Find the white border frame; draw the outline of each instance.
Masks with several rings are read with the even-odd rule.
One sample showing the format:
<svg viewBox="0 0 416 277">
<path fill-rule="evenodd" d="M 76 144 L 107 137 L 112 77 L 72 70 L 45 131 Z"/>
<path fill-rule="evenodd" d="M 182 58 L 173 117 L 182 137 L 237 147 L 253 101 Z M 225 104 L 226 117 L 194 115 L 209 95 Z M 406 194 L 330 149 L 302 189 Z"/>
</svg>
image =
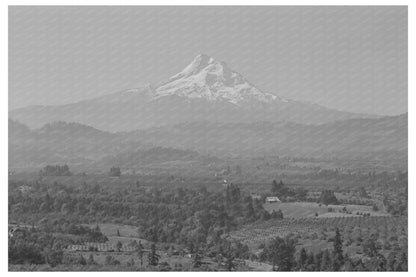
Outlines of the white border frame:
<svg viewBox="0 0 416 277">
<path fill-rule="evenodd" d="M 18 0 L 14 1 L 6 0 L 0 7 L 0 19 L 1 25 L 0 32 L 2 40 L 1 47 L 1 78 L 0 108 L 1 116 L 0 122 L 1 138 L 0 167 L 3 173 L 1 176 L 2 181 L 0 186 L 2 198 L 1 215 L 0 221 L 2 224 L 0 235 L 1 247 L 1 254 L 0 261 L 2 272 L 20 276 L 24 272 L 8 272 L 7 247 L 8 243 L 6 234 L 7 230 L 6 225 L 8 221 L 8 176 L 7 172 L 8 168 L 8 68 L 8 5 L 55 5 L 106 6 L 127 5 L 135 6 L 138 5 L 194 5 L 248 5 L 252 6 L 273 5 L 283 5 L 287 6 L 306 5 L 326 5 L 347 6 L 352 5 L 356 6 L 377 5 L 401 5 L 408 6 L 408 82 L 408 91 L 410 91 L 415 88 L 413 79 L 411 78 L 415 61 L 415 56 L 410 49 L 416 49 L 415 38 L 413 33 L 415 22 L 411 17 L 416 15 L 412 10 L 411 3 L 416 1 L 359 1 L 355 0 L 345 1 L 317 1 L 303 0 L 282 1 L 260 0 L 255 1 L 215 0 L 201 0 L 197 2 L 189 0 L 185 1 L 176 1 L 158 0 L 148 1 L 120 0 L 116 1 L 106 0 L 97 1 L 91 0 L 53 1 L 49 0 L 37 1 L 24 1 Z M 409 143 L 409 159 L 408 163 L 409 181 L 409 200 L 415 195 L 415 190 L 412 185 L 414 181 L 415 160 L 416 149 Z M 366 272 L 353 274 L 366 275 L 381 274 L 385 275 L 408 274 L 415 271 L 415 266 L 410 262 L 414 256 L 415 241 L 414 237 L 410 235 L 408 239 L 409 243 L 409 273 L 403 273 L 394 272 L 386 273 Z M 416 130 L 414 125 L 416 113 L 411 112 L 408 108 L 409 112 L 409 142 L 415 142 L 416 136 Z M 66 272 L 60 274 L 79 274 L 85 276 L 93 274 L 109 276 L 113 275 L 113 272 Z M 416 99 L 413 94 L 408 93 L 408 107 L 416 107 Z M 154 276 L 164 273 L 148 272 L 132 272 L 124 274 L 138 275 L 150 275 Z M 409 235 L 415 230 L 415 220 L 409 216 Z M 308 276 L 334 275 L 330 272 L 307 272 Z M 253 272 L 236 272 L 232 273 L 215 273 L 221 275 L 232 274 L 236 277 L 236 274 L 249 276 Z M 186 273 L 189 277 L 192 272 L 169 272 L 168 274 L 175 276 L 181 276 Z M 409 201 L 409 214 L 414 215 L 415 205 Z M 57 274 L 57 272 L 46 273 L 42 272 L 31 272 L 30 274 L 41 276 L 45 274 Z M 300 273 L 283 273 L 269 272 L 264 274 L 282 275 L 289 274 L 302 274 Z M 208 276 L 212 272 L 202 272 L 197 274 Z M 343 272 L 338 274 L 351 274 Z"/>
</svg>

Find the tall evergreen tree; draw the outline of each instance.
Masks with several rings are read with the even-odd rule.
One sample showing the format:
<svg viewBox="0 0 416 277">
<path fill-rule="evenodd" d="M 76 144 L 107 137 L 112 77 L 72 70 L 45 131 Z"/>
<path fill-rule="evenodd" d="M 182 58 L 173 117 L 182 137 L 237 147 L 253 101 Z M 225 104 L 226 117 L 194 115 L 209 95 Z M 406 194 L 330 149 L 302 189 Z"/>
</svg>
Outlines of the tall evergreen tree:
<svg viewBox="0 0 416 277">
<path fill-rule="evenodd" d="M 231 254 L 226 257 L 226 266 L 228 271 L 233 271 L 236 267 L 236 263 L 233 261 L 235 260 L 234 255 Z"/>
<path fill-rule="evenodd" d="M 95 262 L 92 254 L 90 254 L 88 260 L 87 259 L 87 264 L 91 265 L 95 264 Z"/>
<path fill-rule="evenodd" d="M 159 262 L 160 257 L 161 256 L 156 253 L 156 245 L 153 243 L 151 246 L 151 250 L 148 255 L 148 263 L 153 266 L 157 266 Z"/>
<path fill-rule="evenodd" d="M 370 236 L 365 239 L 362 245 L 363 251 L 368 257 L 376 257 L 378 254 L 378 249 L 376 240 L 375 236 Z"/>
<path fill-rule="evenodd" d="M 202 264 L 202 256 L 199 250 L 200 249 L 197 249 L 194 254 L 192 263 L 194 268 L 200 268 Z"/>
<path fill-rule="evenodd" d="M 143 266 L 143 259 L 144 249 L 142 243 L 141 245 L 141 241 L 140 240 L 136 247 L 136 251 L 140 260 L 140 264 L 142 268 Z"/>
<path fill-rule="evenodd" d="M 335 236 L 333 244 L 333 252 L 332 269 L 335 271 L 339 271 L 344 263 L 343 250 L 343 242 L 341 236 L 340 231 L 337 227 L 335 234 Z"/>
<path fill-rule="evenodd" d="M 320 271 L 330 271 L 332 270 L 331 263 L 332 265 L 331 255 L 330 257 L 330 253 L 327 248 L 323 253 L 320 267 Z"/>
<path fill-rule="evenodd" d="M 307 260 L 308 258 L 306 250 L 303 248 L 302 248 L 299 254 L 299 258 L 297 262 L 298 270 L 303 271 L 305 271 L 307 264 Z"/>
<path fill-rule="evenodd" d="M 315 254 L 314 256 L 313 252 L 310 252 L 309 254 L 308 252 L 306 264 L 305 271 L 314 271 L 316 270 L 315 259 Z"/>
<path fill-rule="evenodd" d="M 119 241 L 117 241 L 116 246 L 117 252 L 120 252 L 123 246 L 121 242 Z"/>
<path fill-rule="evenodd" d="M 255 217 L 255 213 L 252 202 L 251 198 L 250 198 L 247 204 L 246 209 L 246 218 L 249 219 L 253 219 Z"/>
<path fill-rule="evenodd" d="M 314 260 L 313 262 L 315 266 L 315 270 L 318 271 L 320 271 L 320 268 L 322 261 L 323 252 L 322 251 L 318 252 L 318 253 L 314 255 Z"/>
</svg>

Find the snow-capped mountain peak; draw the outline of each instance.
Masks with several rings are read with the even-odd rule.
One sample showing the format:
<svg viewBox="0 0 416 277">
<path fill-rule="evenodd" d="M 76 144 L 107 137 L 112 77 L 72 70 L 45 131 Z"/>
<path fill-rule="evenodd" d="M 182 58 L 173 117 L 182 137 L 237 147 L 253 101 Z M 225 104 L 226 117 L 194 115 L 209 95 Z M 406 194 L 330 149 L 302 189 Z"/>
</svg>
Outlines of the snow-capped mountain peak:
<svg viewBox="0 0 416 277">
<path fill-rule="evenodd" d="M 204 54 L 200 54 L 194 58 L 192 62 L 179 73 L 173 76 L 165 83 L 159 86 L 155 90 L 155 98 L 174 95 L 184 97 L 205 99 L 213 101 L 226 101 L 238 105 L 245 102 L 252 101 L 269 102 L 278 99 L 283 100 L 272 94 L 263 92 L 250 83 L 240 74 L 230 69 L 226 63 L 218 61 Z"/>
<path fill-rule="evenodd" d="M 182 78 L 186 78 L 192 75 L 198 74 L 201 70 L 210 64 L 214 63 L 214 59 L 204 54 L 198 54 L 194 59 L 184 70 L 170 78 L 169 81 L 171 81 Z"/>
</svg>

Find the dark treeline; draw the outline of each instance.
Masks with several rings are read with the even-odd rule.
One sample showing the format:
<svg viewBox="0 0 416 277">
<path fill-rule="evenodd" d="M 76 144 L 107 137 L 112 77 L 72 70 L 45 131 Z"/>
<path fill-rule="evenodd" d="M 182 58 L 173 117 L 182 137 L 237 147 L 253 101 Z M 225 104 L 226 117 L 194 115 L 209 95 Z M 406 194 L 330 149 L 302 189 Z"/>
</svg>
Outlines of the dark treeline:
<svg viewBox="0 0 416 277">
<path fill-rule="evenodd" d="M 148 240 L 156 242 L 170 242 L 200 246 L 205 245 L 208 241 L 217 240 L 224 234 L 235 229 L 243 224 L 260 220 L 267 220 L 273 217 L 278 218 L 283 216 L 276 213 L 271 215 L 263 209 L 262 202 L 242 193 L 237 185 L 230 184 L 222 192 L 210 192 L 204 188 L 194 189 L 179 188 L 162 190 L 156 188 L 148 189 L 138 186 L 129 190 L 117 189 L 104 189 L 97 185 L 84 184 L 76 188 L 63 186 L 57 183 L 49 187 L 39 182 L 31 185 L 32 189 L 31 194 L 25 194 L 17 190 L 10 193 L 9 198 L 9 211 L 16 220 L 33 224 L 38 224 L 38 222 L 33 222 L 32 218 L 52 217 L 64 215 L 78 223 L 111 222 L 138 226 L 138 235 Z M 23 183 L 14 183 L 12 187 L 18 187 Z"/>
<path fill-rule="evenodd" d="M 39 222 L 39 227 L 32 226 L 28 228 L 18 227 L 9 228 L 9 234 L 8 255 L 10 264 L 44 264 L 46 263 L 55 266 L 64 262 L 63 249 L 72 244 L 80 244 L 86 242 L 106 242 L 108 239 L 101 232 L 98 226 L 94 228 L 90 228 L 72 223 L 63 218 L 55 220 L 49 220 L 45 218 Z"/>
</svg>

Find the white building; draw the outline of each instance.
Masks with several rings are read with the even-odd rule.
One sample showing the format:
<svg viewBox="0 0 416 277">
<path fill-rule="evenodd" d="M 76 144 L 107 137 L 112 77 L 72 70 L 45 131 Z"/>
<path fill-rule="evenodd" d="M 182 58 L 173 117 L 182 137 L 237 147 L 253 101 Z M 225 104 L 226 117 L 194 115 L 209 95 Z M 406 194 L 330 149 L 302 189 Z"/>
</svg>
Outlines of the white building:
<svg viewBox="0 0 416 277">
<path fill-rule="evenodd" d="M 276 203 L 281 202 L 279 198 L 276 196 L 269 196 L 271 197 L 266 197 L 266 203 Z"/>
</svg>

